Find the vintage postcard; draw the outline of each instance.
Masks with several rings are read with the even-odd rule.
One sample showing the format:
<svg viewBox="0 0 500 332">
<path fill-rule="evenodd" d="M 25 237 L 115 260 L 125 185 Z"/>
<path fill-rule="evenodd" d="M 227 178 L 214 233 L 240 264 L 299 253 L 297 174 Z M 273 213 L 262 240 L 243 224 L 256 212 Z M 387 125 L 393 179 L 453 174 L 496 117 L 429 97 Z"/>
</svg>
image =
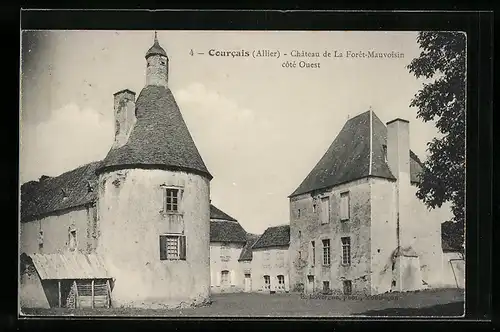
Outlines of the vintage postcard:
<svg viewBox="0 0 500 332">
<path fill-rule="evenodd" d="M 108 31 L 26 30 L 22 32 L 20 135 L 19 308 L 21 315 L 260 317 L 462 316 L 464 312 L 465 264 L 465 132 L 466 34 L 461 32 L 391 31 Z"/>
</svg>

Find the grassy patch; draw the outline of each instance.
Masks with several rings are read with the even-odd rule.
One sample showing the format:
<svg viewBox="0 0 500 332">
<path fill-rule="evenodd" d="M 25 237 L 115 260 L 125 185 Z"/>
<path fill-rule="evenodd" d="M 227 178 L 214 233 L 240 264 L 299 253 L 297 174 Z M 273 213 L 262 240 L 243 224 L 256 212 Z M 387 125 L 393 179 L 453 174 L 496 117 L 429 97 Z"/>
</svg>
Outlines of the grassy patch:
<svg viewBox="0 0 500 332">
<path fill-rule="evenodd" d="M 91 309 L 70 309 L 62 308 L 40 309 L 23 309 L 23 314 L 37 316 L 87 316 L 155 317 L 182 317 L 186 316 L 197 317 L 339 317 L 364 315 L 369 316 L 461 316 L 463 312 L 464 294 L 463 290 L 451 289 L 442 289 L 440 290 L 428 290 L 416 292 L 394 293 L 389 293 L 378 296 L 356 297 L 342 297 L 334 296 L 328 297 L 308 298 L 296 293 L 280 294 L 236 293 L 216 294 L 212 295 L 212 304 L 200 307 L 179 309 L 150 309 L 128 308 Z"/>
</svg>

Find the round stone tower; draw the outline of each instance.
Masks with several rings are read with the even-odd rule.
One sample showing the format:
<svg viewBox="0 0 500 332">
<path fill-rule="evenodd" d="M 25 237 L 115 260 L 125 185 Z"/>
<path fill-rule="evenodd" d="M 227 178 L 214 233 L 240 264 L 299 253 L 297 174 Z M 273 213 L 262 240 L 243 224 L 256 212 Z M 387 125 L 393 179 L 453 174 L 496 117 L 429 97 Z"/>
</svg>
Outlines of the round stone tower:
<svg viewBox="0 0 500 332">
<path fill-rule="evenodd" d="M 146 84 L 135 101 L 135 92 L 123 89 L 114 95 L 116 140 L 111 149 L 97 170 L 99 176 L 98 213 L 100 234 L 97 250 L 105 259 L 107 267 L 114 279 L 112 287 L 112 306 L 157 308 L 202 303 L 208 299 L 210 288 L 209 245 L 210 221 L 210 181 L 212 177 L 208 171 L 195 145 L 172 93 L 168 87 L 168 56 L 160 45 L 155 32 L 154 45 L 146 52 Z"/>
</svg>

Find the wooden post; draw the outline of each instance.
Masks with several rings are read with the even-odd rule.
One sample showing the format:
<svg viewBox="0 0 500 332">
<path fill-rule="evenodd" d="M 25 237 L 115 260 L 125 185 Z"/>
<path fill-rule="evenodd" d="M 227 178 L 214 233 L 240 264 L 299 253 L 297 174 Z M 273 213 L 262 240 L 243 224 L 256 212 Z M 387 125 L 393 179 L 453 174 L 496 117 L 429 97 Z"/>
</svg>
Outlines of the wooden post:
<svg viewBox="0 0 500 332">
<path fill-rule="evenodd" d="M 91 307 L 94 308 L 94 281 L 92 278 L 91 285 L 91 300 L 92 302 Z"/>
<path fill-rule="evenodd" d="M 111 305 L 111 291 L 109 279 L 106 282 L 107 288 L 107 292 L 108 298 L 107 305 L 108 309 Z"/>
<path fill-rule="evenodd" d="M 78 308 L 78 300 L 79 302 L 78 296 L 78 292 L 76 280 L 73 283 L 73 284 L 75 288 L 75 308 Z"/>
<path fill-rule="evenodd" d="M 61 282 L 59 279 L 58 284 L 58 305 L 60 309 L 62 305 L 61 298 Z"/>
</svg>

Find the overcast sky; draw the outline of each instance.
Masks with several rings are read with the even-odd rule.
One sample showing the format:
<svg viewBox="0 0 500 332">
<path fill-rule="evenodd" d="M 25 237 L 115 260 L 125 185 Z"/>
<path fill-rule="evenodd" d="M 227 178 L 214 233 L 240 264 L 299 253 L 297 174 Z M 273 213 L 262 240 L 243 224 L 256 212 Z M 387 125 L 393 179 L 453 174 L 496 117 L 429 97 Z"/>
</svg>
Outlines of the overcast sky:
<svg viewBox="0 0 500 332">
<path fill-rule="evenodd" d="M 405 67 L 420 53 L 414 32 L 271 32 L 158 31 L 158 39 L 170 58 L 169 84 L 202 157 L 214 178 L 211 183 L 211 202 L 237 219 L 248 232 L 260 233 L 270 226 L 289 223 L 288 195 L 292 193 L 322 156 L 348 118 L 366 111 L 370 106 L 384 123 L 398 117 L 410 120 L 410 146 L 423 161 L 426 156 L 426 145 L 437 133 L 432 123 L 424 123 L 416 117 L 416 109 L 409 108 L 410 101 L 422 84 Z M 153 31 L 38 31 L 23 33 L 22 49 L 21 128 L 20 178 L 22 183 L 38 178 L 43 174 L 54 176 L 86 163 L 104 158 L 113 142 L 113 93 L 127 87 L 139 94 L 145 83 L 145 53 L 152 44 L 154 35 Z M 362 51 L 401 52 L 405 58 L 381 59 L 324 58 L 307 60 L 320 63 L 320 69 L 286 69 L 281 66 L 285 60 L 305 60 L 282 55 L 293 50 L 314 52 L 335 51 Z M 210 49 L 227 50 L 280 50 L 281 58 L 210 57 L 206 54 Z M 192 48 L 195 56 L 188 54 Z"/>
</svg>

